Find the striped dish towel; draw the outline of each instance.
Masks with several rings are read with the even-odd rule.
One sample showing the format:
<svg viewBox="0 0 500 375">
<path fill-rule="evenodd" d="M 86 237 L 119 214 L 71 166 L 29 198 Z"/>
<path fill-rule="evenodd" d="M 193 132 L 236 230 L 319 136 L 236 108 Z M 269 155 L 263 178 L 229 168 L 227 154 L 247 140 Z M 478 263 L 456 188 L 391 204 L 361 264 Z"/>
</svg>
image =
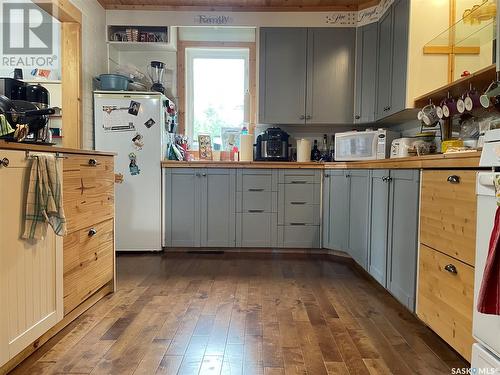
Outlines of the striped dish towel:
<svg viewBox="0 0 500 375">
<path fill-rule="evenodd" d="M 57 235 L 62 236 L 66 235 L 66 222 L 63 208 L 62 187 L 62 175 L 57 163 L 54 155 L 40 155 L 34 155 L 32 161 L 26 206 L 25 223 L 23 238 L 30 240 L 40 240 L 44 238 L 47 232 L 47 228 L 49 224 Z"/>
</svg>

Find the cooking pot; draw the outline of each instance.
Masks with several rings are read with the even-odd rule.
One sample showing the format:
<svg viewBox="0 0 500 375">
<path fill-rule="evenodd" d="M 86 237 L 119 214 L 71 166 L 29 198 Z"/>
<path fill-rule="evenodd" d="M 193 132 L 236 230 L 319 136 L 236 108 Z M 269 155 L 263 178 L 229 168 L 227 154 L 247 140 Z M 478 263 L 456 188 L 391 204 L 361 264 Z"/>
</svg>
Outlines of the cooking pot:
<svg viewBox="0 0 500 375">
<path fill-rule="evenodd" d="M 55 108 L 48 108 L 40 109 L 34 104 L 30 102 L 21 100 L 12 100 L 0 94 L 0 113 L 5 115 L 7 120 L 14 129 L 16 125 L 27 124 L 30 130 L 30 133 L 38 131 L 46 125 L 48 120 L 48 116 L 55 113 Z"/>
<path fill-rule="evenodd" d="M 28 85 L 24 88 L 25 92 L 25 97 L 24 95 L 25 100 L 34 104 L 40 109 L 47 108 L 49 107 L 49 91 L 44 87 L 39 84 L 33 85 Z"/>
<path fill-rule="evenodd" d="M 123 75 L 117 74 L 102 74 L 95 78 L 100 82 L 100 90 L 119 91 L 127 91 L 129 83 L 132 83 L 133 81 L 127 77 Z"/>
</svg>

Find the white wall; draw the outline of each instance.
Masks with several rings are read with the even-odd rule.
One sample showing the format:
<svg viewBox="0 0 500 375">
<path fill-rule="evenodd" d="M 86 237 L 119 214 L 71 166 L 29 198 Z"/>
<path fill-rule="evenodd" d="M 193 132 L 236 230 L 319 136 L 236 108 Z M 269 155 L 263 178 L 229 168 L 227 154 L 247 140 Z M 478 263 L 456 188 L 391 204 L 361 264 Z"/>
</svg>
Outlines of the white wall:
<svg viewBox="0 0 500 375">
<path fill-rule="evenodd" d="M 105 11 L 96 0 L 70 0 L 82 13 L 82 89 L 83 95 L 82 99 L 83 103 L 83 148 L 93 148 L 93 99 L 92 95 L 93 85 L 93 77 L 99 74 L 107 72 L 107 53 L 105 37 L 106 23 Z"/>
</svg>

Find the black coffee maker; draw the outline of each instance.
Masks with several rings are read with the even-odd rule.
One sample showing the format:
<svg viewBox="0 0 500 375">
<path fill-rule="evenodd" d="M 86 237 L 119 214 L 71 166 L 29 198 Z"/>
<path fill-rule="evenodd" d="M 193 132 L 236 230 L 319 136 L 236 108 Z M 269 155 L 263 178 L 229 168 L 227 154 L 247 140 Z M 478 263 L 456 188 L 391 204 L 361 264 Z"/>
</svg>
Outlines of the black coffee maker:
<svg viewBox="0 0 500 375">
<path fill-rule="evenodd" d="M 257 161 L 289 161 L 289 134 L 277 127 L 268 128 L 264 133 L 257 136 L 256 143 L 254 146 L 254 159 Z"/>
</svg>

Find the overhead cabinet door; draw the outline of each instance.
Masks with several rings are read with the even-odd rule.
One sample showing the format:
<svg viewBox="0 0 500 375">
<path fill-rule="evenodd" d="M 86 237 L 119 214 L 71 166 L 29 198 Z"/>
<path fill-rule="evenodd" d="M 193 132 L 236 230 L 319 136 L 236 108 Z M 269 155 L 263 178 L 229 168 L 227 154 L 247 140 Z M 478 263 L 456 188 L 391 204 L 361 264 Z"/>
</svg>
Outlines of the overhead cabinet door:
<svg viewBox="0 0 500 375">
<path fill-rule="evenodd" d="M 377 23 L 371 23 L 357 29 L 356 48 L 356 70 L 355 109 L 354 122 L 361 123 L 373 122 L 375 119 L 376 90 L 377 56 L 377 44 L 378 32 Z"/>
<path fill-rule="evenodd" d="M 380 20 L 378 27 L 378 62 L 377 85 L 377 119 L 387 116 L 391 106 L 391 88 L 392 66 L 392 32 L 393 14 L 392 7 L 390 7 Z"/>
<path fill-rule="evenodd" d="M 355 28 L 309 28 L 308 33 L 308 46 L 307 83 L 306 122 L 316 124 L 348 123 L 352 122 L 353 112 L 354 75 L 355 57 L 354 51 L 355 41 Z"/>
<path fill-rule="evenodd" d="M 305 118 L 306 79 L 307 63 L 307 28 L 261 28 L 260 34 L 259 107 L 259 122 L 270 124 L 304 124 Z"/>
</svg>

